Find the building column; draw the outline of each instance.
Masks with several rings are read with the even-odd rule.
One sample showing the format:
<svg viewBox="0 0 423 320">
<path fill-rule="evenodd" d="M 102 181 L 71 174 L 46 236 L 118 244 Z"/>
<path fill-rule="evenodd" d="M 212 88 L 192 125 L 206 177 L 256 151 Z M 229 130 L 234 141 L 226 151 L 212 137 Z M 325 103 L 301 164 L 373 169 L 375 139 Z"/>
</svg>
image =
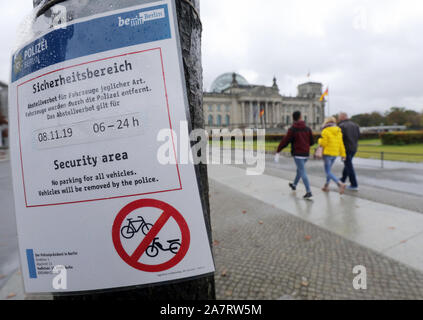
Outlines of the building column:
<svg viewBox="0 0 423 320">
<path fill-rule="evenodd" d="M 244 117 L 244 123 L 247 127 L 248 126 L 250 121 L 249 118 L 250 111 L 249 108 L 249 102 L 245 102 Z"/>
<path fill-rule="evenodd" d="M 245 101 L 242 101 L 241 108 L 241 125 L 245 125 Z"/>
<path fill-rule="evenodd" d="M 245 123 L 248 127 L 250 123 L 250 102 L 246 102 L 245 109 Z"/>
<path fill-rule="evenodd" d="M 262 123 L 263 119 L 260 116 L 260 112 L 262 108 L 262 102 L 258 101 L 257 100 L 256 115 L 258 125 L 262 125 L 263 121 Z"/>
<path fill-rule="evenodd" d="M 261 123 L 260 114 L 259 116 L 261 106 L 260 105 L 260 101 L 256 101 L 255 104 L 255 109 L 256 113 L 254 118 L 255 120 L 255 124 L 258 128 Z"/>
<path fill-rule="evenodd" d="M 273 119 L 273 114 L 272 105 L 269 100 L 267 103 L 266 101 L 267 109 L 268 113 L 269 111 L 269 115 L 267 117 L 268 120 L 267 121 L 269 128 L 272 128 L 273 124 L 272 117 Z"/>
<path fill-rule="evenodd" d="M 254 123 L 253 112 L 254 112 L 253 108 L 254 104 L 251 100 L 249 103 L 249 111 L 250 109 L 249 118 L 249 124 L 251 127 Z"/>
<path fill-rule="evenodd" d="M 274 103 L 275 107 L 275 122 L 276 126 L 280 121 L 279 116 L 279 102 L 276 102 Z"/>
<path fill-rule="evenodd" d="M 240 127 L 241 126 L 243 122 L 244 110 L 244 102 L 242 102 L 244 101 L 240 102 L 240 106 L 239 110 L 240 110 L 239 114 L 239 118 L 238 127 Z"/>
<path fill-rule="evenodd" d="M 258 101 L 254 101 L 254 102 L 253 106 L 254 104 L 253 112 L 255 113 L 255 117 L 253 114 L 254 122 L 254 124 L 257 126 L 260 121 L 259 115 L 260 109 L 260 103 Z"/>
<path fill-rule="evenodd" d="M 276 102 L 276 123 L 280 123 L 281 122 L 282 114 L 282 103 L 278 102 Z"/>
<path fill-rule="evenodd" d="M 265 112 L 265 116 L 266 122 L 265 120 L 266 126 L 266 127 L 270 126 L 271 121 L 270 118 L 271 120 L 270 109 L 270 105 L 268 101 L 265 101 L 264 104 Z"/>
<path fill-rule="evenodd" d="M 271 122 L 272 124 L 271 117 L 271 107 L 270 102 L 266 101 L 265 104 L 267 112 L 268 113 L 266 122 L 267 126 L 267 127 L 271 127 Z"/>
<path fill-rule="evenodd" d="M 243 102 L 239 101 L 238 102 L 238 108 L 236 110 L 236 117 L 234 117 L 233 122 L 234 120 L 236 124 L 239 125 L 242 123 L 243 107 Z"/>
</svg>

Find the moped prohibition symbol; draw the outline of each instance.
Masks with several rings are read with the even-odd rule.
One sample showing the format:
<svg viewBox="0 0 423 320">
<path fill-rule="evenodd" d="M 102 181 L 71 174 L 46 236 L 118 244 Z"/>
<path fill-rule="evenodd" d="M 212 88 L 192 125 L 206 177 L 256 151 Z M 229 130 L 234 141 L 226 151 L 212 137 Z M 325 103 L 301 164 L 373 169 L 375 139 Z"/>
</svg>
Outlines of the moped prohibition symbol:
<svg viewBox="0 0 423 320">
<path fill-rule="evenodd" d="M 160 242 L 158 242 L 159 238 L 157 236 L 153 241 L 150 246 L 148 246 L 146 250 L 146 254 L 150 257 L 154 257 L 158 255 L 159 251 L 159 249 L 163 251 L 169 251 L 175 254 L 177 253 L 181 245 L 180 240 L 178 239 L 170 240 L 166 241 L 170 244 L 168 248 L 164 248 Z"/>
<path fill-rule="evenodd" d="M 124 238 L 129 239 L 133 237 L 135 233 L 139 232 L 140 229 L 144 235 L 147 235 L 148 231 L 154 226 L 150 223 L 147 223 L 142 216 L 138 216 L 139 220 L 134 220 L 131 218 L 127 218 L 128 224 L 122 227 L 121 230 L 121 234 Z M 139 223 L 138 227 L 137 227 L 136 223 Z"/>
</svg>

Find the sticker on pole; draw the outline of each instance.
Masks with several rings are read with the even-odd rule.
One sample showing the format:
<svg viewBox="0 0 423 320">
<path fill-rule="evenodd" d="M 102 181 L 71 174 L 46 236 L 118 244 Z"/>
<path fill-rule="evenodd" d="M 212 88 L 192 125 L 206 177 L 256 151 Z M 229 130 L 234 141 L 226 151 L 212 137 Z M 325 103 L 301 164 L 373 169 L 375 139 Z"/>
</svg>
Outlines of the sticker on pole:
<svg viewBox="0 0 423 320">
<path fill-rule="evenodd" d="M 142 199 L 130 203 L 120 210 L 114 222 L 112 229 L 112 235 L 114 247 L 121 258 L 130 266 L 141 271 L 150 272 L 161 272 L 170 269 L 178 264 L 185 256 L 189 248 L 190 242 L 190 234 L 188 226 L 182 215 L 172 206 L 162 201 L 151 199 Z"/>
</svg>

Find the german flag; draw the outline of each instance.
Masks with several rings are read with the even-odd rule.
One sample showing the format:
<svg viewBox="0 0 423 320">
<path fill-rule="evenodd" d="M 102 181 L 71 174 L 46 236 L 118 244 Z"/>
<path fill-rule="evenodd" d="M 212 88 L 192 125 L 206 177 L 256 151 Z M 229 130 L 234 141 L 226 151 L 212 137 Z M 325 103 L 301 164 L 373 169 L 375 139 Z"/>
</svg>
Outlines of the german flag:
<svg viewBox="0 0 423 320">
<path fill-rule="evenodd" d="M 265 112 L 265 110 L 263 109 L 261 109 L 260 114 L 260 118 L 262 118 Z"/>
<path fill-rule="evenodd" d="M 324 101 L 325 96 L 328 96 L 329 94 L 328 87 L 325 92 L 324 92 L 320 98 L 320 102 Z"/>
</svg>

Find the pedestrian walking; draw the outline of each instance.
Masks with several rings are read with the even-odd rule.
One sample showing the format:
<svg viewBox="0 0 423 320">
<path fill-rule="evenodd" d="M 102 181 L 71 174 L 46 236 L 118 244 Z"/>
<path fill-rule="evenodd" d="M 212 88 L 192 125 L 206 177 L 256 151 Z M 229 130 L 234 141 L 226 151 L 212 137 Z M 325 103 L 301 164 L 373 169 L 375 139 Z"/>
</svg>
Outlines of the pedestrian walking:
<svg viewBox="0 0 423 320">
<path fill-rule="evenodd" d="M 318 143 L 323 149 L 323 153 L 324 167 L 326 175 L 326 182 L 322 190 L 329 193 L 329 185 L 331 180 L 335 182 L 339 189 L 340 194 L 344 193 L 346 185 L 337 178 L 332 172 L 332 167 L 337 157 L 340 156 L 344 159 L 346 157 L 346 153 L 341 129 L 336 125 L 336 119 L 333 117 L 326 118 L 324 123 L 322 132 L 321 137 L 318 141 Z"/>
<path fill-rule="evenodd" d="M 297 168 L 296 175 L 293 183 L 289 183 L 289 186 L 294 192 L 301 178 L 306 188 L 306 193 L 303 198 L 306 199 L 310 199 L 313 197 L 310 186 L 306 171 L 306 166 L 310 153 L 310 148 L 314 143 L 312 131 L 305 123 L 302 119 L 301 111 L 295 111 L 292 116 L 294 123 L 289 129 L 287 134 L 278 146 L 276 154 L 278 154 L 291 143 L 291 153 L 294 159 Z"/>
<path fill-rule="evenodd" d="M 353 159 L 357 151 L 358 147 L 358 141 L 360 137 L 360 129 L 358 125 L 348 118 L 348 115 L 344 112 L 340 112 L 338 118 L 339 116 L 339 121 L 338 126 L 341 128 L 343 136 L 343 140 L 346 151 L 346 158 L 344 162 L 344 167 L 342 175 L 341 182 L 345 183 L 348 177 L 350 184 L 347 188 L 348 190 L 357 191 L 359 190 L 357 179 L 353 164 Z"/>
</svg>

